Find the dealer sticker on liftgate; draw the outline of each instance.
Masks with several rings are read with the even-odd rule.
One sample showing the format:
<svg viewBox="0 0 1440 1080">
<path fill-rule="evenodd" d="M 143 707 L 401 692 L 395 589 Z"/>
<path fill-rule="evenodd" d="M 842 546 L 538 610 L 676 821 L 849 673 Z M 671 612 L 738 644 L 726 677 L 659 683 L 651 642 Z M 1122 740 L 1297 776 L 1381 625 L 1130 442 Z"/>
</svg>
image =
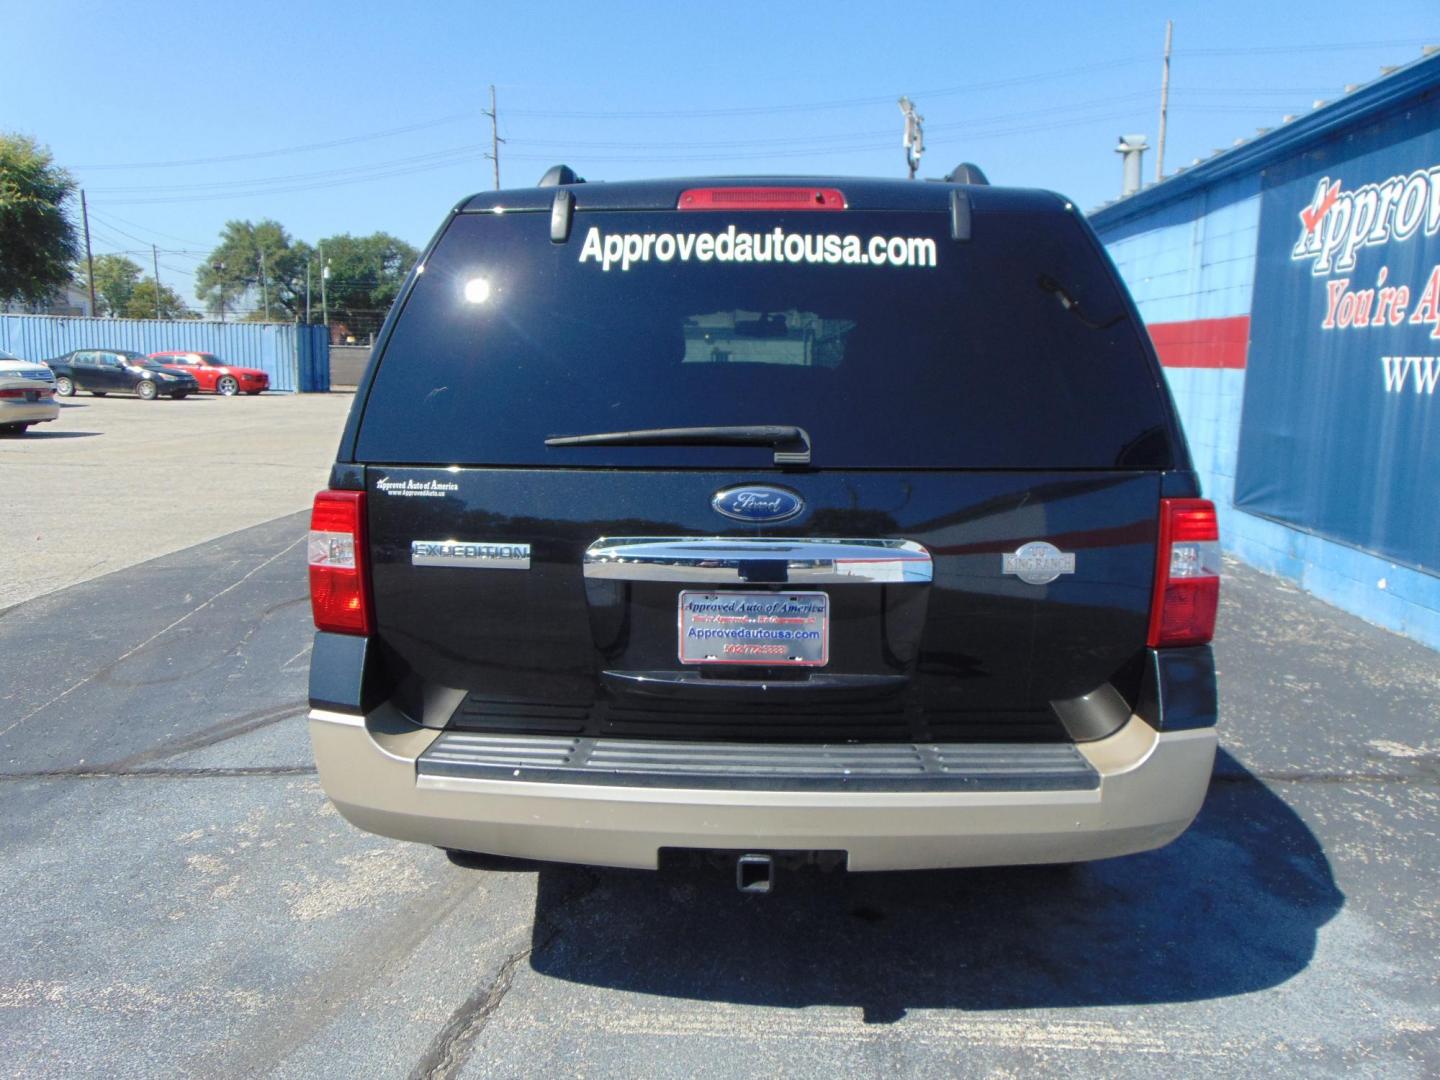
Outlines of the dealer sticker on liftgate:
<svg viewBox="0 0 1440 1080">
<path fill-rule="evenodd" d="M 829 596 L 822 592 L 787 593 L 682 591 L 679 596 L 679 661 L 687 664 L 716 663 L 797 666 L 822 666 L 828 662 Z"/>
</svg>

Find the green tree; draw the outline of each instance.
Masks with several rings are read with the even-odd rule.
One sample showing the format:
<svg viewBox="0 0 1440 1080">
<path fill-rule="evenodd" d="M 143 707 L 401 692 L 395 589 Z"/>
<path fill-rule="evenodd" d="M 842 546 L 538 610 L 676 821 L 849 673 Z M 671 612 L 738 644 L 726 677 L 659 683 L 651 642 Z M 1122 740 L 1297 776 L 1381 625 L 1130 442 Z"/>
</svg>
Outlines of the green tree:
<svg viewBox="0 0 1440 1080">
<path fill-rule="evenodd" d="M 279 222 L 267 219 L 259 222 L 233 221 L 227 223 L 218 244 L 196 275 L 196 294 L 210 312 L 218 312 L 222 304 L 227 312 L 247 311 L 258 312 L 261 319 L 268 301 L 271 321 L 290 321 L 303 316 L 306 265 L 312 255 L 308 244 L 294 242 Z"/>
<path fill-rule="evenodd" d="M 343 323 L 356 337 L 362 337 L 379 329 L 407 274 L 418 257 L 418 251 L 404 241 L 382 232 L 358 238 L 343 234 L 324 239 L 317 247 L 323 251 L 329 271 L 326 288 L 331 323 Z M 318 279 L 315 285 L 318 311 Z"/>
<path fill-rule="evenodd" d="M 42 303 L 72 279 L 71 265 L 80 253 L 73 224 L 66 215 L 64 205 L 75 191 L 75 183 L 66 171 L 54 165 L 52 155 L 28 136 L 0 134 L 0 301 L 18 300 L 27 303 Z"/>
<path fill-rule="evenodd" d="M 94 257 L 94 288 L 97 309 L 95 314 L 116 317 L 121 316 L 129 304 L 142 275 L 142 268 L 136 263 L 123 255 L 103 254 Z M 79 268 L 78 283 L 82 289 L 87 288 L 89 283 L 87 268 L 83 261 Z"/>
<path fill-rule="evenodd" d="M 147 276 L 140 280 L 134 287 L 126 304 L 120 314 L 125 318 L 164 319 L 184 319 L 196 317 L 176 292 L 163 284 L 158 287 L 158 313 L 157 308 L 157 286 L 154 278 Z"/>
</svg>

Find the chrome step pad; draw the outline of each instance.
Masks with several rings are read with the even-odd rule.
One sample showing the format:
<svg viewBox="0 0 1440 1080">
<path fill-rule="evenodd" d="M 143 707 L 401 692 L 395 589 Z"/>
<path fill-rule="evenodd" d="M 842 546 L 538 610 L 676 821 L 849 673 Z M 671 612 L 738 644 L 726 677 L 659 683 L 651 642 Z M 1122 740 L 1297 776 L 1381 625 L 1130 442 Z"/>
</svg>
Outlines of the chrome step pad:
<svg viewBox="0 0 1440 1080">
<path fill-rule="evenodd" d="M 519 736 L 450 731 L 441 734 L 417 761 L 418 778 L 501 779 L 573 784 L 774 790 L 928 790 L 989 791 L 1096 790 L 1100 776 L 1073 744 L 1057 743 L 736 744 L 554 736 Z"/>
</svg>

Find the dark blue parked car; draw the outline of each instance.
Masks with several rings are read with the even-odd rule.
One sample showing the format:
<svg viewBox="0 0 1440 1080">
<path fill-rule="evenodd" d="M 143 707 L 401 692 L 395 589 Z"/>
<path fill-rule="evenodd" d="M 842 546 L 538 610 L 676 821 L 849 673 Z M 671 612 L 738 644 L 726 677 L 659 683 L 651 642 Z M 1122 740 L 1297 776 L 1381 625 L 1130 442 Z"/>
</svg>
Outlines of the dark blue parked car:
<svg viewBox="0 0 1440 1080">
<path fill-rule="evenodd" d="M 198 384 L 192 375 L 167 370 L 163 365 L 138 352 L 109 349 L 88 349 L 73 351 L 45 362 L 55 374 L 57 395 L 64 397 L 73 396 L 77 390 L 84 390 L 101 397 L 111 393 L 132 393 L 148 401 L 165 395 L 178 400 L 198 391 Z"/>
</svg>

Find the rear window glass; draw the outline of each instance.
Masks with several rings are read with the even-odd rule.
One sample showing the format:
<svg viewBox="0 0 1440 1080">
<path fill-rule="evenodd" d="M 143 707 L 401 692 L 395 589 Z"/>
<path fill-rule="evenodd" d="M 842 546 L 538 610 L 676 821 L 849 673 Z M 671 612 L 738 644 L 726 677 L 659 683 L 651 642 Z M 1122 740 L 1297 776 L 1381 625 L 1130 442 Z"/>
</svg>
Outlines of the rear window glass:
<svg viewBox="0 0 1440 1080">
<path fill-rule="evenodd" d="M 1151 468 L 1171 465 L 1164 397 L 1110 272 L 1079 225 L 1067 215 L 976 215 L 973 241 L 953 242 L 945 214 L 891 212 L 782 214 L 578 213 L 569 243 L 551 243 L 548 212 L 457 215 L 425 266 L 384 350 L 358 433 L 358 460 L 384 463 L 592 466 L 764 466 L 771 452 L 753 447 L 545 447 L 549 436 L 685 426 L 795 424 L 810 432 L 816 467 Z"/>
</svg>

